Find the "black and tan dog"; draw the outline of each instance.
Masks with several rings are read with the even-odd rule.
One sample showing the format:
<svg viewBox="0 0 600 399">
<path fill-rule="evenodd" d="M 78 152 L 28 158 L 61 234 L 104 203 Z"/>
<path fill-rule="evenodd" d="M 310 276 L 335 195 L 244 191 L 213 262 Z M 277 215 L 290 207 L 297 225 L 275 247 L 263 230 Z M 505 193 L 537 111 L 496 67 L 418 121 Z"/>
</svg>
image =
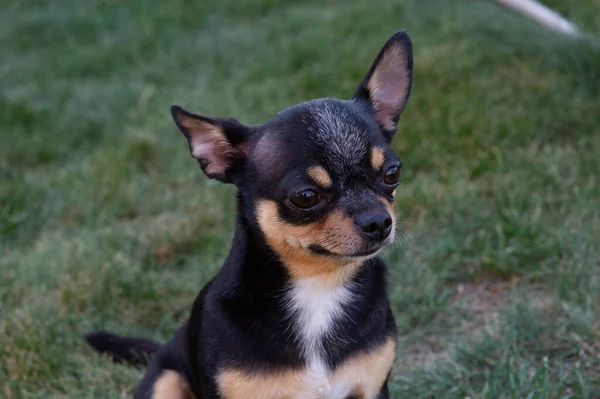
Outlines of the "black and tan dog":
<svg viewBox="0 0 600 399">
<path fill-rule="evenodd" d="M 166 345 L 99 332 L 89 334 L 86 338 L 97 350 L 112 355 L 115 360 L 141 363 L 140 353 L 152 355 L 148 370 L 134 397 L 139 398 L 217 398 L 236 399 L 321 398 L 336 399 L 389 397 L 387 381 L 395 356 L 395 326 L 386 291 L 386 265 L 375 254 L 394 239 L 396 221 L 392 207 L 403 164 L 389 146 L 410 93 L 412 76 L 412 51 L 410 39 L 404 32 L 397 32 L 387 41 L 350 100 L 318 99 L 288 107 L 261 126 L 245 126 L 232 119 L 218 119 L 195 115 L 175 105 L 171 109 L 174 120 L 187 139 L 191 153 L 208 177 L 238 186 L 237 222 L 231 250 L 220 272 L 200 291 L 188 320 Z"/>
</svg>

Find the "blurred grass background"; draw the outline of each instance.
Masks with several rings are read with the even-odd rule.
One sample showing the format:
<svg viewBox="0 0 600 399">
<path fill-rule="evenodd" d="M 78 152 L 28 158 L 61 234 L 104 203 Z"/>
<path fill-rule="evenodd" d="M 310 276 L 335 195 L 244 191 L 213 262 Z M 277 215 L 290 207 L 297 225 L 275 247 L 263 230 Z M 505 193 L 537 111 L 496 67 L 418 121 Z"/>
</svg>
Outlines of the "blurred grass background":
<svg viewBox="0 0 600 399">
<path fill-rule="evenodd" d="M 414 89 L 394 144 L 407 166 L 395 206 L 412 240 L 384 253 L 392 272 L 390 290 L 401 337 L 391 390 L 394 398 L 600 398 L 600 52 L 592 45 L 559 37 L 487 0 L 250 1 L 59 1 L 24 0 L 4 2 L 0 23 L 0 398 L 122 397 L 130 394 L 142 372 L 113 364 L 95 354 L 81 342 L 81 333 L 99 328 L 165 340 L 185 317 L 199 288 L 217 271 L 228 250 L 233 224 L 233 188 L 206 181 L 170 120 L 168 105 L 175 102 L 206 115 L 234 117 L 245 123 L 259 123 L 289 104 L 319 96 L 349 97 L 384 41 L 395 30 L 406 29 L 413 39 L 415 52 Z M 543 1 L 589 32 L 600 32 L 600 3 L 594 0 L 564 1 Z"/>
</svg>

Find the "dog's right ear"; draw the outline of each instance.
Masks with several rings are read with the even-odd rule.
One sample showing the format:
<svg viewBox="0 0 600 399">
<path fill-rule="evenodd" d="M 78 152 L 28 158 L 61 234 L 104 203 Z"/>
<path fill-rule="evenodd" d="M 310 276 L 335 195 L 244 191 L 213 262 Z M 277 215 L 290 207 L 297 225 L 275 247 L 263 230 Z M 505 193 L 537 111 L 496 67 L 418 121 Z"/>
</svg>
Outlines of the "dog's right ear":
<svg viewBox="0 0 600 399">
<path fill-rule="evenodd" d="M 246 159 L 248 151 L 249 128 L 233 119 L 209 118 L 192 113 L 174 104 L 171 108 L 172 116 L 178 128 L 184 135 L 188 141 L 191 155 L 196 158 L 207 177 L 227 183 L 232 182 L 234 167 Z"/>
</svg>

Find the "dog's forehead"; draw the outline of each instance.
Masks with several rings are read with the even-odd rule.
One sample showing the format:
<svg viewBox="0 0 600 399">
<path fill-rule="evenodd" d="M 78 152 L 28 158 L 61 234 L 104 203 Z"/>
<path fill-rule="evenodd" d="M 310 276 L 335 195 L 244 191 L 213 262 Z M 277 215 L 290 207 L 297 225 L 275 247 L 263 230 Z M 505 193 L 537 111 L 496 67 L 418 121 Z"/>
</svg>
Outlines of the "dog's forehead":
<svg viewBox="0 0 600 399">
<path fill-rule="evenodd" d="M 366 122 L 365 118 L 360 115 L 357 110 L 347 104 L 330 101 L 317 101 L 308 105 L 305 119 L 305 123 L 309 139 L 314 141 L 317 146 L 322 159 L 331 169 L 340 173 L 349 169 L 354 170 L 363 165 L 372 144 L 371 142 L 370 127 Z"/>
<path fill-rule="evenodd" d="M 257 146 L 257 158 L 263 158 L 270 167 L 287 168 L 309 163 L 318 164 L 338 175 L 346 175 L 352 172 L 357 172 L 368 163 L 373 145 L 381 145 L 382 138 L 378 137 L 379 129 L 366 111 L 360 105 L 353 102 L 333 99 L 317 99 L 290 107 L 281 112 L 265 125 L 266 132 Z"/>
</svg>

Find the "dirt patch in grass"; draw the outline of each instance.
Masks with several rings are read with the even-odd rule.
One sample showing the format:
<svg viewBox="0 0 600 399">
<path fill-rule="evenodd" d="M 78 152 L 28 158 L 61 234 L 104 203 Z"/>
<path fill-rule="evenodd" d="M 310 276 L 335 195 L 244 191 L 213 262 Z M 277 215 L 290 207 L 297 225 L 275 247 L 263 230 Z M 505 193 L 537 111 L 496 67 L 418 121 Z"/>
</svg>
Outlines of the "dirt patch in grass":
<svg viewBox="0 0 600 399">
<path fill-rule="evenodd" d="M 399 337 L 400 346 L 399 359 L 397 367 L 400 373 L 405 368 L 411 369 L 416 368 L 429 370 L 442 361 L 448 360 L 451 343 L 455 342 L 458 338 L 468 336 L 475 339 L 482 335 L 487 325 L 493 327 L 499 322 L 499 309 L 509 301 L 510 284 L 504 283 L 482 282 L 484 283 L 460 283 L 452 286 L 452 301 L 450 313 L 441 317 L 450 320 L 456 320 L 458 314 L 460 322 L 446 331 L 442 328 L 425 331 L 416 331 L 408 335 Z"/>
</svg>

